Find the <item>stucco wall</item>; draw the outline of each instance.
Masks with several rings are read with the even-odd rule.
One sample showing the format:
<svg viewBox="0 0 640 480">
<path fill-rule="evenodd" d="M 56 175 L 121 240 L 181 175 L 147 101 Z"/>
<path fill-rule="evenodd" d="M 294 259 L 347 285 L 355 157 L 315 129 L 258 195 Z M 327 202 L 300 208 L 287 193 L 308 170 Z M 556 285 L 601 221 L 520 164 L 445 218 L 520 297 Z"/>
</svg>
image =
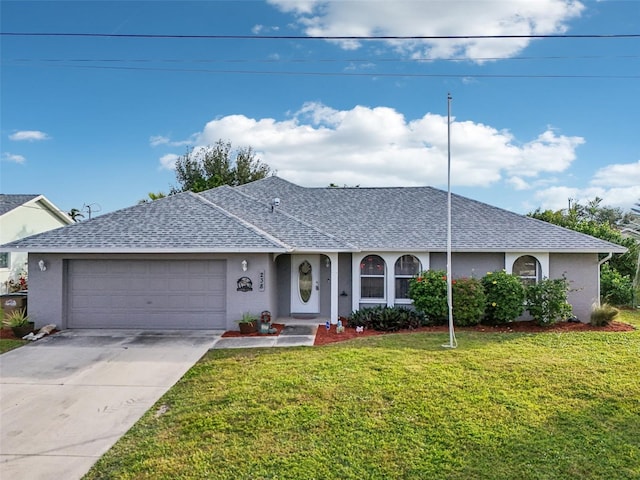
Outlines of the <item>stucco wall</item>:
<svg viewBox="0 0 640 480">
<path fill-rule="evenodd" d="M 590 313 L 593 305 L 598 302 L 598 283 L 599 279 L 598 258 L 598 254 L 550 254 L 550 273 L 549 278 L 561 278 L 564 273 L 570 284 L 570 291 L 568 297 L 568 301 L 573 307 L 573 313 L 581 322 L 588 322 L 590 318 Z"/>
<path fill-rule="evenodd" d="M 351 298 L 353 294 L 352 289 L 352 253 L 342 253 L 338 255 L 338 290 L 339 294 L 338 301 L 338 316 L 348 316 L 352 311 L 352 302 Z"/>
<path fill-rule="evenodd" d="M 488 272 L 505 269 L 504 258 L 504 253 L 452 253 L 452 276 L 455 278 L 465 277 L 482 278 Z M 447 270 L 447 258 L 446 253 L 432 253 L 430 257 L 431 270 Z"/>
<path fill-rule="evenodd" d="M 227 329 L 238 329 L 236 321 L 241 318 L 243 311 L 258 314 L 267 309 L 277 316 L 275 284 L 275 268 L 270 254 L 232 254 L 228 255 L 218 254 L 186 254 L 104 255 L 30 254 L 29 259 L 30 283 L 28 299 L 29 312 L 38 327 L 53 322 L 60 328 L 66 328 L 66 302 L 65 275 L 66 261 L 74 259 L 155 259 L 160 260 L 227 259 L 227 279 L 226 286 L 227 292 L 226 313 Z M 237 280 L 244 275 L 253 281 L 253 290 L 249 292 L 237 291 Z M 262 271 L 265 276 L 265 291 L 259 291 L 259 276 Z M 40 271 L 37 264 L 41 258 L 46 262 L 46 271 Z M 245 259 L 249 262 L 247 272 L 242 271 L 241 261 Z"/>
<path fill-rule="evenodd" d="M 281 317 L 289 317 L 291 314 L 291 255 L 279 255 L 276 259 L 277 299 L 278 315 Z"/>
</svg>

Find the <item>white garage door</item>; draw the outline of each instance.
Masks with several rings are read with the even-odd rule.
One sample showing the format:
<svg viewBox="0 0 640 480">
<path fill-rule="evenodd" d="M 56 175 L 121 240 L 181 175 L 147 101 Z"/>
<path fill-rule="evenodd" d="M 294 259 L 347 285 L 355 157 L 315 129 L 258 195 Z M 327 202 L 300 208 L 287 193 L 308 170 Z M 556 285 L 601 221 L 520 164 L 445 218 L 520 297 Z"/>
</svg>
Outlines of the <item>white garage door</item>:
<svg viewBox="0 0 640 480">
<path fill-rule="evenodd" d="M 225 329 L 226 317 L 226 299 L 225 260 L 69 260 L 67 274 L 68 296 L 67 311 L 69 328 L 123 328 L 166 329 Z"/>
</svg>

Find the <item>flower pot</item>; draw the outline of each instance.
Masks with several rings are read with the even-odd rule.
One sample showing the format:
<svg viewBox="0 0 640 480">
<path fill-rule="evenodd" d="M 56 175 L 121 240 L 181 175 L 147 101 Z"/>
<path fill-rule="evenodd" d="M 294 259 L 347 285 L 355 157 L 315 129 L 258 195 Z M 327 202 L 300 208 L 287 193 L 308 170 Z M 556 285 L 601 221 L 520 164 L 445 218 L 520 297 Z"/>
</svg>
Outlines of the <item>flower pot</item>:
<svg viewBox="0 0 640 480">
<path fill-rule="evenodd" d="M 253 321 L 254 322 L 243 322 L 239 323 L 239 328 L 241 333 L 245 334 L 254 333 L 257 331 L 257 322 Z"/>
<path fill-rule="evenodd" d="M 260 322 L 260 324 L 259 333 L 263 334 L 267 334 L 270 333 L 271 324 L 270 323 Z"/>
<path fill-rule="evenodd" d="M 33 332 L 35 326 L 34 322 L 29 322 L 28 324 L 24 325 L 11 327 L 13 333 L 15 337 L 20 338 L 21 338 L 30 333 Z"/>
</svg>

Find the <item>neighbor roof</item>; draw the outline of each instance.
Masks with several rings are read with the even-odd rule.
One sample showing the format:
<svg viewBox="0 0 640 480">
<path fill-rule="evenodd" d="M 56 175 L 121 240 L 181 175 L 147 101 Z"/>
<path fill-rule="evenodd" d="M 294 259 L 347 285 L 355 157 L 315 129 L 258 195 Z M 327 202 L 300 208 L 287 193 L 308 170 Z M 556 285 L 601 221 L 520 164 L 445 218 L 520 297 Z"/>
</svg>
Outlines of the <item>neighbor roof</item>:
<svg viewBox="0 0 640 480">
<path fill-rule="evenodd" d="M 429 187 L 362 188 L 308 188 L 299 186 L 275 176 L 236 187 L 224 186 L 197 194 L 186 192 L 121 210 L 57 230 L 25 238 L 4 246 L 32 251 L 97 252 L 161 252 L 269 251 L 274 252 L 299 251 L 446 251 L 447 235 L 447 192 Z M 462 252 L 541 252 L 622 253 L 626 251 L 624 247 L 583 234 L 452 194 L 452 250 Z"/>
<path fill-rule="evenodd" d="M 13 210 L 35 198 L 36 198 L 40 195 L 32 194 L 0 194 L 0 216 Z"/>
</svg>

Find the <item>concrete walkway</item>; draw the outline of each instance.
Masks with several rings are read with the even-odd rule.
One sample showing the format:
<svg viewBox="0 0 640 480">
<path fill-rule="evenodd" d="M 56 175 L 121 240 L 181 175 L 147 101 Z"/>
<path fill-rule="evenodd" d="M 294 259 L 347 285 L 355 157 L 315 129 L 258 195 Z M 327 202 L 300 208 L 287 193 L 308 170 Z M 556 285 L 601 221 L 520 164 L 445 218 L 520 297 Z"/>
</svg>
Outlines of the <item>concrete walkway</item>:
<svg viewBox="0 0 640 480">
<path fill-rule="evenodd" d="M 66 330 L 0 355 L 0 478 L 18 480 L 80 479 L 102 455 L 210 349 L 301 346 L 313 346 L 317 325 L 287 325 L 279 336 L 222 338 L 223 331 L 164 331 L 160 332 L 125 330 Z"/>
<path fill-rule="evenodd" d="M 268 347 L 313 346 L 318 325 L 286 324 L 279 336 L 258 336 L 232 337 L 218 338 L 213 345 L 213 349 L 249 348 Z"/>
</svg>

